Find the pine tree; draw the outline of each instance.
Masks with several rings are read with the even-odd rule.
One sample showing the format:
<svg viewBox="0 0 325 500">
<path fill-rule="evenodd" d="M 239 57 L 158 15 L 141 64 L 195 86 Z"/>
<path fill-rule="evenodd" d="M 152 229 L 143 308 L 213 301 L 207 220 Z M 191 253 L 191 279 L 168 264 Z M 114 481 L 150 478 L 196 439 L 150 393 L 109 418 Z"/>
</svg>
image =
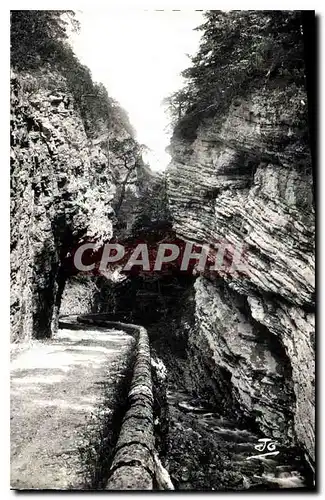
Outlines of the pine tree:
<svg viewBox="0 0 325 500">
<path fill-rule="evenodd" d="M 192 60 L 192 65 L 181 74 L 186 78 L 185 88 L 166 99 L 176 125 L 176 133 L 193 134 L 202 115 L 217 114 L 221 117 L 227 110 L 234 99 L 245 95 L 250 91 L 260 85 L 266 85 L 279 78 L 289 83 L 304 84 L 304 65 L 300 11 L 207 11 L 205 15 L 205 23 L 197 28 L 202 34 L 199 50 Z M 183 97 L 181 113 L 173 104 L 179 102 L 179 96 Z"/>
</svg>

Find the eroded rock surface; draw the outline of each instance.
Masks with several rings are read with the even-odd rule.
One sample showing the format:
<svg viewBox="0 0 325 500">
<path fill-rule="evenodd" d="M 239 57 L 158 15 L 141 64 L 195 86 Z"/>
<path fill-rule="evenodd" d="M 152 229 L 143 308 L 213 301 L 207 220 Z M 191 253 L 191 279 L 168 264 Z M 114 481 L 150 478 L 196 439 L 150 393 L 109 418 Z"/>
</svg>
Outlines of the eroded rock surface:
<svg viewBox="0 0 325 500">
<path fill-rule="evenodd" d="M 60 269 L 65 258 L 70 257 L 82 241 L 95 241 L 98 246 L 112 238 L 114 216 L 113 201 L 116 196 L 116 171 L 123 178 L 127 171 L 113 151 L 108 152 L 108 139 L 135 142 L 123 124 L 118 121 L 118 106 L 113 107 L 111 121 L 106 123 L 98 119 L 91 134 L 86 132 L 85 121 L 68 88 L 65 79 L 59 73 L 41 72 L 35 74 L 18 72 L 12 74 L 11 83 L 11 326 L 11 339 L 16 342 L 31 337 L 49 337 L 56 328 L 61 295 L 64 288 L 67 272 Z M 82 312 L 92 312 L 84 308 Z"/>
<path fill-rule="evenodd" d="M 12 279 L 11 298 L 12 340 L 19 340 L 33 335 L 37 337 L 49 337 L 51 333 L 51 322 L 55 314 L 55 304 L 58 287 L 58 273 L 61 256 L 76 243 L 82 235 L 101 239 L 111 236 L 112 232 L 110 200 L 114 197 L 114 183 L 100 183 L 98 179 L 99 171 L 105 167 L 105 161 L 100 159 L 98 147 L 92 147 L 87 138 L 82 120 L 78 111 L 74 106 L 72 98 L 67 91 L 60 90 L 60 75 L 55 91 L 40 87 L 31 77 L 14 75 L 12 80 L 11 123 L 11 163 L 11 243 L 12 247 L 11 262 Z"/>
<path fill-rule="evenodd" d="M 196 386 L 202 390 L 208 386 L 225 406 L 252 418 L 264 432 L 288 443 L 296 439 L 313 461 L 314 453 L 314 219 L 311 166 L 306 133 L 305 109 L 306 97 L 303 89 L 297 87 L 284 90 L 275 87 L 267 90 L 260 89 L 232 105 L 224 118 L 215 117 L 202 119 L 194 141 L 174 136 L 170 149 L 172 160 L 168 172 L 170 206 L 177 234 L 184 239 L 216 245 L 219 240 L 227 240 L 234 248 L 244 248 L 248 272 L 244 275 L 236 274 L 223 274 L 220 278 L 198 277 L 195 287 L 195 326 L 188 340 L 189 358 L 193 365 Z"/>
</svg>

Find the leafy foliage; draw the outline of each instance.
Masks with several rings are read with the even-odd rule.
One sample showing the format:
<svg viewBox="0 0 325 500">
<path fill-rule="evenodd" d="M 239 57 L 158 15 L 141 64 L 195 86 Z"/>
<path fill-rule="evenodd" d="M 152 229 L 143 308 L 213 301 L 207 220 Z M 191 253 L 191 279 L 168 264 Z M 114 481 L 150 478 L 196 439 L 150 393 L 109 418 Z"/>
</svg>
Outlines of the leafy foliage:
<svg viewBox="0 0 325 500">
<path fill-rule="evenodd" d="M 217 114 L 222 116 L 227 110 L 235 97 L 243 96 L 250 90 L 259 85 L 272 85 L 280 79 L 287 83 L 304 84 L 304 63 L 300 12 L 294 11 L 207 11 L 205 15 L 206 22 L 197 29 L 203 32 L 198 52 L 192 59 L 192 65 L 182 73 L 187 81 L 184 89 L 175 93 L 166 100 L 176 125 L 176 133 L 193 136 L 202 115 Z"/>
<path fill-rule="evenodd" d="M 135 168 L 130 176 L 127 174 L 120 181 L 115 181 L 117 188 L 117 201 L 114 207 L 117 219 L 116 233 L 121 240 L 131 237 L 134 238 L 154 239 L 164 236 L 171 226 L 171 217 L 167 197 L 166 180 L 164 176 L 151 172 L 147 165 L 143 161 L 140 156 L 136 163 Z"/>
<path fill-rule="evenodd" d="M 125 129 L 130 135 L 135 135 L 126 113 L 115 100 L 109 97 L 103 84 L 93 82 L 90 70 L 78 60 L 68 42 L 68 29 L 79 30 L 79 24 L 73 11 L 65 10 L 61 11 L 47 10 L 37 11 L 28 10 L 24 11 L 11 11 L 11 65 L 19 71 L 35 71 L 43 69 L 56 71 L 63 75 L 81 113 L 88 136 L 92 137 L 100 121 L 109 127 L 113 122 L 117 122 L 121 128 Z"/>
<path fill-rule="evenodd" d="M 190 101 L 190 93 L 189 89 L 184 88 L 184 89 L 179 90 L 163 99 L 162 104 L 166 109 L 170 117 L 170 125 L 172 128 L 176 126 L 177 122 L 182 119 L 184 115 Z"/>
<path fill-rule="evenodd" d="M 26 69 L 34 69 L 57 60 L 62 54 L 62 45 L 68 38 L 67 28 L 70 22 L 75 30 L 79 29 L 79 24 L 75 19 L 73 11 L 25 10 L 11 11 L 11 62 L 13 66 L 21 70 Z"/>
<path fill-rule="evenodd" d="M 171 216 L 167 196 L 166 176 L 157 174 L 151 176 L 150 182 L 145 183 L 141 191 L 140 205 L 133 227 L 134 234 L 155 234 L 161 232 L 163 233 L 171 227 Z"/>
<path fill-rule="evenodd" d="M 121 168 L 113 176 L 115 184 L 117 188 L 117 201 L 114 207 L 115 212 L 118 217 L 120 216 L 120 210 L 125 199 L 126 193 L 129 185 L 133 184 L 134 186 L 136 179 L 136 171 L 138 166 L 141 161 L 141 148 L 137 142 L 131 137 L 121 140 L 114 139 L 110 141 L 110 151 L 114 153 L 115 157 L 120 162 Z M 128 198 L 133 199 L 132 194 L 130 192 Z"/>
</svg>

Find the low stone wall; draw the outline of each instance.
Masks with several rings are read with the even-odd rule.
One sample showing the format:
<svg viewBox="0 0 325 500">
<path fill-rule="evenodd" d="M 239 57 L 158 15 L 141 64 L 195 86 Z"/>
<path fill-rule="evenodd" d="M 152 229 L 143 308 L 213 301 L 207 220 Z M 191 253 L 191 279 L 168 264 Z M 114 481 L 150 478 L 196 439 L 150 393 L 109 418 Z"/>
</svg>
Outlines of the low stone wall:
<svg viewBox="0 0 325 500">
<path fill-rule="evenodd" d="M 83 324 L 88 326 L 92 325 L 123 330 L 127 333 L 133 335 L 137 341 L 137 352 L 132 379 L 128 396 L 127 410 L 124 416 L 121 428 L 109 474 L 106 490 L 152 490 L 154 486 L 155 464 L 154 430 L 153 421 L 153 398 L 151 372 L 151 364 L 149 342 L 147 331 L 143 327 L 135 325 L 122 323 L 109 320 L 109 315 L 101 314 L 90 314 L 75 317 L 75 326 Z M 58 324 L 62 327 L 69 327 L 69 317 L 63 317 Z"/>
</svg>

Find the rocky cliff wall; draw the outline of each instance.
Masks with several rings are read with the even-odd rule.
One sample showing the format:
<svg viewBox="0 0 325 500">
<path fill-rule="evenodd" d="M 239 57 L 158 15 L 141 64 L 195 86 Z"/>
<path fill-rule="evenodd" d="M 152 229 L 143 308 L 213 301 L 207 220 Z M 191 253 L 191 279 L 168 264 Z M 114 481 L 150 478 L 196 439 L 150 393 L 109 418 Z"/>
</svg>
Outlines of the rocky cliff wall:
<svg viewBox="0 0 325 500">
<path fill-rule="evenodd" d="M 60 308 L 59 312 L 61 316 L 87 314 L 97 312 L 96 295 L 98 295 L 98 290 L 95 279 L 90 275 L 81 275 L 83 274 L 71 277 L 66 280 L 61 299 Z"/>
<path fill-rule="evenodd" d="M 194 141 L 174 135 L 170 149 L 172 160 L 168 170 L 168 183 L 170 207 L 177 235 L 185 239 L 213 244 L 223 238 L 236 248 L 244 246 L 249 275 L 224 275 L 218 279 L 198 278 L 195 287 L 195 327 L 189 337 L 188 350 L 194 380 L 198 389 L 204 390 L 209 386 L 221 408 L 251 418 L 263 432 L 291 444 L 294 436 L 313 461 L 314 454 L 314 219 L 311 166 L 308 144 L 306 118 L 306 96 L 303 89 L 294 85 L 286 87 L 275 85 L 257 89 L 245 98 L 234 101 L 224 118 L 217 117 L 201 118 Z"/>
<path fill-rule="evenodd" d="M 84 122 L 64 79 L 60 74 L 47 71 L 34 73 L 14 73 L 11 79 L 11 339 L 15 342 L 34 337 L 49 337 L 57 322 L 57 315 L 65 280 L 61 265 L 63 260 L 76 245 L 84 239 L 96 240 L 99 244 L 112 236 L 112 222 L 114 215 L 112 206 L 116 188 L 113 178 L 113 171 L 115 166 L 123 176 L 123 168 L 111 153 L 109 168 L 107 150 L 108 128 L 111 127 L 112 137 L 117 140 L 123 140 L 131 135 L 117 123 L 98 123 L 96 131 L 90 139 L 85 130 Z"/>
</svg>

